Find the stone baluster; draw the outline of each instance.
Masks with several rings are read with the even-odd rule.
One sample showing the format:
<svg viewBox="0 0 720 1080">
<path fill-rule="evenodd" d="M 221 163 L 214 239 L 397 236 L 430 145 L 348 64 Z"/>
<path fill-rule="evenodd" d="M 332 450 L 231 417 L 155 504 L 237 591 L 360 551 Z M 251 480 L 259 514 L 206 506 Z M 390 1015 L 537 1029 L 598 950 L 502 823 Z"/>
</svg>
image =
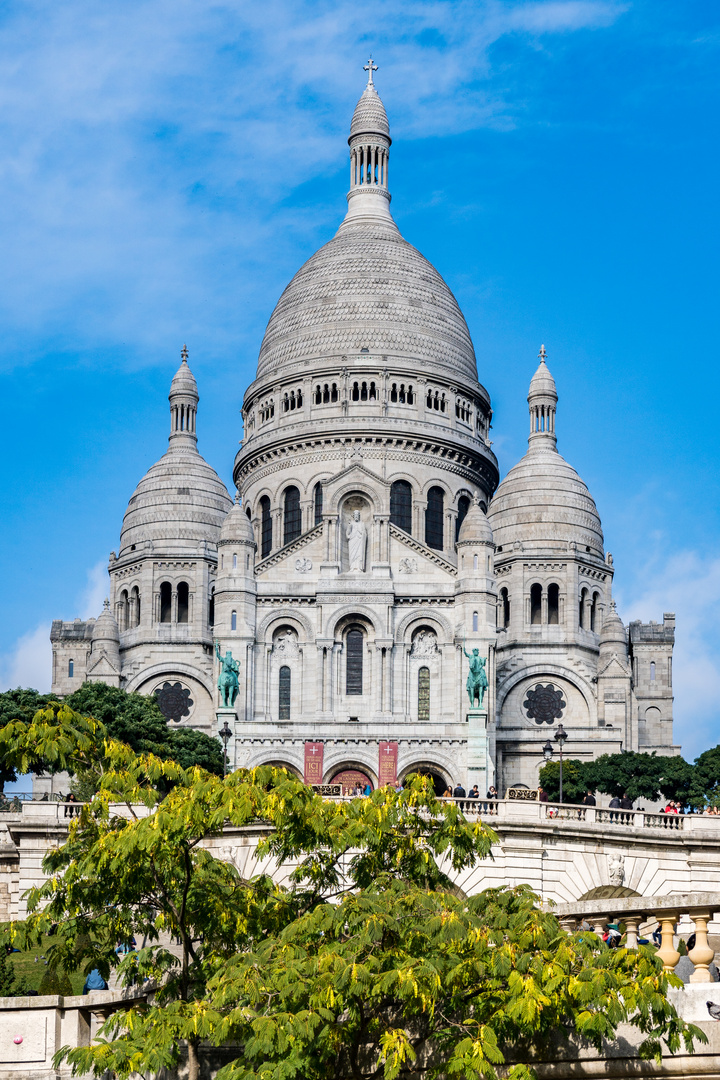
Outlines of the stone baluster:
<svg viewBox="0 0 720 1080">
<path fill-rule="evenodd" d="M 657 952 L 663 963 L 664 972 L 672 972 L 680 959 L 680 954 L 674 947 L 674 938 L 675 926 L 678 916 L 678 912 L 662 912 L 658 917 L 661 929 L 661 945 Z"/>
<path fill-rule="evenodd" d="M 707 924 L 711 917 L 711 911 L 699 912 L 690 912 L 690 917 L 694 921 L 696 941 L 694 948 L 687 955 L 695 966 L 695 970 L 689 979 L 690 983 L 710 983 L 714 981 L 708 969 L 710 964 L 714 958 L 714 950 L 709 946 L 707 937 L 708 929 Z"/>
<path fill-rule="evenodd" d="M 630 915 L 625 917 L 624 921 L 626 926 L 626 947 L 629 949 L 638 949 L 638 929 L 641 918 L 639 915 Z"/>
</svg>

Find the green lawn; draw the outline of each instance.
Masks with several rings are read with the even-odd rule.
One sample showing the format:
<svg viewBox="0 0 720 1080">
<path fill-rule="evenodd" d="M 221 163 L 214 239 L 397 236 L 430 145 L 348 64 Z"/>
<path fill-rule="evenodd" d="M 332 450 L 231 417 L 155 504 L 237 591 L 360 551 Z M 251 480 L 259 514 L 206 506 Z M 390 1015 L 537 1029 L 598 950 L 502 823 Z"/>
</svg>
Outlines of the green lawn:
<svg viewBox="0 0 720 1080">
<path fill-rule="evenodd" d="M 48 936 L 44 938 L 41 948 L 27 952 L 10 954 L 7 959 L 13 966 L 15 977 L 15 986 L 23 976 L 27 980 L 30 989 L 39 991 L 41 981 L 48 969 L 41 957 L 47 957 L 47 951 L 54 939 Z M 81 994 L 85 976 L 80 970 L 68 974 L 74 995 Z M 36 955 L 38 959 L 36 963 L 35 959 Z"/>
</svg>

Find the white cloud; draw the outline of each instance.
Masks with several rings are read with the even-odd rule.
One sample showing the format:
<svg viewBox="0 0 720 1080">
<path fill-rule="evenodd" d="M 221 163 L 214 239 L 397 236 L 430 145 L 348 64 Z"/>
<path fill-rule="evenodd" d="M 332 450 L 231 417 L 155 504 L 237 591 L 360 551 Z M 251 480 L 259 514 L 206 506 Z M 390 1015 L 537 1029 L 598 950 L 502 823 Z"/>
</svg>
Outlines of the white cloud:
<svg viewBox="0 0 720 1080">
<path fill-rule="evenodd" d="M 30 687 L 42 692 L 49 692 L 52 680 L 52 650 L 50 640 L 50 623 L 43 622 L 20 637 L 6 654 L 0 656 L 0 689 L 10 689 L 18 687 Z M 75 611 L 79 610 L 81 619 L 97 617 L 102 610 L 104 600 L 108 593 L 107 560 L 100 560 L 87 570 L 86 583 L 79 597 Z"/>
<path fill-rule="evenodd" d="M 52 654 L 50 639 L 50 623 L 42 623 L 18 639 L 11 652 L 0 658 L 0 681 L 2 690 L 13 689 L 18 687 L 33 688 L 41 692 L 48 692 L 51 686 Z"/>
<path fill-rule="evenodd" d="M 394 129 L 404 137 L 456 133 L 487 125 L 508 127 L 527 106 L 525 93 L 512 89 L 527 76 L 504 61 L 501 81 L 495 82 L 490 47 L 507 34 L 535 37 L 608 26 L 625 8 L 602 0 L 571 0 L 513 4 L 487 0 L 398 0 L 394 4 L 271 0 L 263 4 L 185 0 L 129 0 L 125 4 L 97 5 L 84 0 L 36 0 L 5 12 L 0 23 L 0 118 L 2 202 L 0 216 L 5 256 L 0 272 L 0 317 L 4 321 L 5 357 L 25 363 L 51 345 L 89 356 L 100 347 L 115 349 L 122 363 L 151 363 L 170 340 L 202 335 L 206 354 L 216 354 L 258 332 L 247 312 L 266 307 L 266 252 L 271 238 L 296 236 L 319 224 L 318 213 L 284 215 L 277 207 L 288 193 L 344 162 L 344 140 L 351 109 L 364 84 L 361 64 L 373 50 Z"/>
<path fill-rule="evenodd" d="M 80 606 L 80 617 L 84 619 L 97 618 L 102 610 L 104 601 L 109 593 L 109 578 L 107 564 L 107 559 L 99 561 L 87 571 L 87 579 Z"/>
<path fill-rule="evenodd" d="M 691 760 L 703 750 L 720 743 L 720 631 L 717 616 L 720 605 L 720 558 L 704 558 L 693 550 L 670 555 L 664 562 L 653 561 L 640 578 L 622 613 L 625 621 L 637 618 L 647 622 L 649 618 L 661 619 L 663 612 L 674 612 L 676 616 L 676 640 L 673 663 L 675 741 L 682 744 L 684 756 Z"/>
</svg>

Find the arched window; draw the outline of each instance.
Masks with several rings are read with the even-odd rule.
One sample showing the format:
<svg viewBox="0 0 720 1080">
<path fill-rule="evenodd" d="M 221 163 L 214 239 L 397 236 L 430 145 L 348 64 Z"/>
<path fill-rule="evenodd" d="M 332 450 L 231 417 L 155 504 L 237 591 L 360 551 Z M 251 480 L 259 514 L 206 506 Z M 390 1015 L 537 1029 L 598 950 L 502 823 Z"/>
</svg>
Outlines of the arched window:
<svg viewBox="0 0 720 1080">
<path fill-rule="evenodd" d="M 473 632 L 478 632 L 479 628 L 479 614 L 477 611 L 473 611 L 472 620 L 472 626 Z"/>
<path fill-rule="evenodd" d="M 579 605 L 578 622 L 581 629 L 585 628 L 585 610 L 588 593 L 588 589 L 584 588 L 580 592 Z"/>
<path fill-rule="evenodd" d="M 129 598 L 127 590 L 123 590 L 120 595 L 119 628 L 122 632 L 129 628 Z"/>
<path fill-rule="evenodd" d="M 508 628 L 510 624 L 510 603 L 509 592 L 507 588 L 502 588 L 500 593 L 501 609 L 501 627 Z"/>
<path fill-rule="evenodd" d="M 598 628 L 597 624 L 599 593 L 593 593 L 590 611 L 590 627 L 591 631 L 596 631 Z"/>
<path fill-rule="evenodd" d="M 541 623 L 542 613 L 542 588 L 540 584 L 536 583 L 531 586 L 530 595 L 530 621 L 532 625 L 537 625 Z"/>
<path fill-rule="evenodd" d="M 246 509 L 246 515 L 251 522 L 252 518 L 251 507 L 248 505 Z"/>
<path fill-rule="evenodd" d="M 134 586 L 131 595 L 131 607 L 133 618 L 133 626 L 137 627 L 140 623 L 141 611 L 141 606 L 139 588 L 138 586 Z"/>
<path fill-rule="evenodd" d="M 551 583 L 548 588 L 548 623 L 551 625 L 559 625 L 559 586 L 555 583 Z"/>
<path fill-rule="evenodd" d="M 405 532 L 411 535 L 412 527 L 412 489 L 410 483 L 405 480 L 396 480 L 391 484 L 390 503 L 390 521 Z"/>
<path fill-rule="evenodd" d="M 211 589 L 208 606 L 208 626 L 213 628 L 215 620 L 215 591 L 214 587 Z"/>
<path fill-rule="evenodd" d="M 237 554 L 233 553 L 232 559 L 233 559 L 232 565 L 233 569 L 237 569 Z"/>
<path fill-rule="evenodd" d="M 430 672 L 428 667 L 424 666 L 418 670 L 418 721 L 427 723 L 430 719 Z"/>
<path fill-rule="evenodd" d="M 172 591 L 170 582 L 162 582 L 160 586 L 160 623 L 170 623 L 172 612 Z"/>
<path fill-rule="evenodd" d="M 68 661 L 68 677 L 73 679 L 74 675 L 74 661 L 70 658 Z"/>
<path fill-rule="evenodd" d="M 323 506 L 323 491 L 322 484 L 318 482 L 315 486 L 314 491 L 314 522 L 316 526 L 322 522 Z"/>
<path fill-rule="evenodd" d="M 279 669 L 279 687 L 278 720 L 290 720 L 291 692 L 291 670 L 288 666 L 284 665 Z"/>
<path fill-rule="evenodd" d="M 177 589 L 177 619 L 178 623 L 188 623 L 189 619 L 189 585 L 185 582 L 179 582 Z"/>
<path fill-rule="evenodd" d="M 444 500 L 444 490 L 439 487 L 434 487 L 429 490 L 425 519 L 425 542 L 427 546 L 439 550 L 443 550 Z"/>
<path fill-rule="evenodd" d="M 300 493 L 298 487 L 292 486 L 287 488 L 284 494 L 283 539 L 284 544 L 287 544 L 296 538 L 301 535 L 302 529 L 301 520 Z"/>
<path fill-rule="evenodd" d="M 461 526 L 468 512 L 470 505 L 470 498 L 466 496 L 461 496 L 458 501 L 458 509 L 456 521 L 455 536 L 455 541 L 457 543 Z"/>
<path fill-rule="evenodd" d="M 654 661 L 650 661 L 650 681 L 654 682 L 656 679 L 656 665 Z"/>
<path fill-rule="evenodd" d="M 363 695 L 363 656 L 364 636 L 362 630 L 356 627 L 349 630 L 346 637 L 346 695 Z"/>
<path fill-rule="evenodd" d="M 231 613 L 231 630 L 236 632 L 237 628 L 237 613 L 234 609 Z"/>
<path fill-rule="evenodd" d="M 269 555 L 272 549 L 272 521 L 270 504 L 270 500 L 268 496 L 263 496 L 260 501 L 261 519 L 261 557 L 264 558 Z"/>
</svg>

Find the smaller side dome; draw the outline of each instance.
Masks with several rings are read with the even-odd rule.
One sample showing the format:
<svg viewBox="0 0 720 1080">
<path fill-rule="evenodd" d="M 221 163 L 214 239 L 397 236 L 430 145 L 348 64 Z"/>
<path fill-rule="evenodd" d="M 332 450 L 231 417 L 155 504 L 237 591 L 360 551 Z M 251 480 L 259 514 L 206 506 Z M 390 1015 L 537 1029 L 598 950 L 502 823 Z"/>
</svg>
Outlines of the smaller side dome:
<svg viewBox="0 0 720 1080">
<path fill-rule="evenodd" d="M 93 646 L 96 642 L 105 641 L 119 642 L 119 630 L 117 622 L 113 614 L 110 609 L 109 600 L 106 598 L 103 605 L 103 611 L 95 622 L 92 633 L 92 638 Z"/>
<path fill-rule="evenodd" d="M 617 612 L 614 599 L 610 606 L 610 610 L 603 624 L 599 637 L 600 652 L 605 655 L 615 653 L 624 658 L 628 656 L 628 649 L 627 636 L 624 624 Z"/>
<path fill-rule="evenodd" d="M 458 536 L 458 545 L 465 544 L 478 544 L 493 545 L 494 541 L 492 529 L 486 515 L 480 505 L 477 496 L 473 501 L 461 525 Z"/>
<path fill-rule="evenodd" d="M 241 505 L 239 492 L 234 503 L 222 524 L 218 544 L 243 543 L 255 546 L 255 539 L 250 521 Z"/>
<path fill-rule="evenodd" d="M 173 394 L 180 393 L 189 394 L 199 400 L 197 383 L 188 363 L 189 353 L 185 344 L 181 352 L 181 364 L 172 380 L 169 394 L 171 401 Z"/>
</svg>

